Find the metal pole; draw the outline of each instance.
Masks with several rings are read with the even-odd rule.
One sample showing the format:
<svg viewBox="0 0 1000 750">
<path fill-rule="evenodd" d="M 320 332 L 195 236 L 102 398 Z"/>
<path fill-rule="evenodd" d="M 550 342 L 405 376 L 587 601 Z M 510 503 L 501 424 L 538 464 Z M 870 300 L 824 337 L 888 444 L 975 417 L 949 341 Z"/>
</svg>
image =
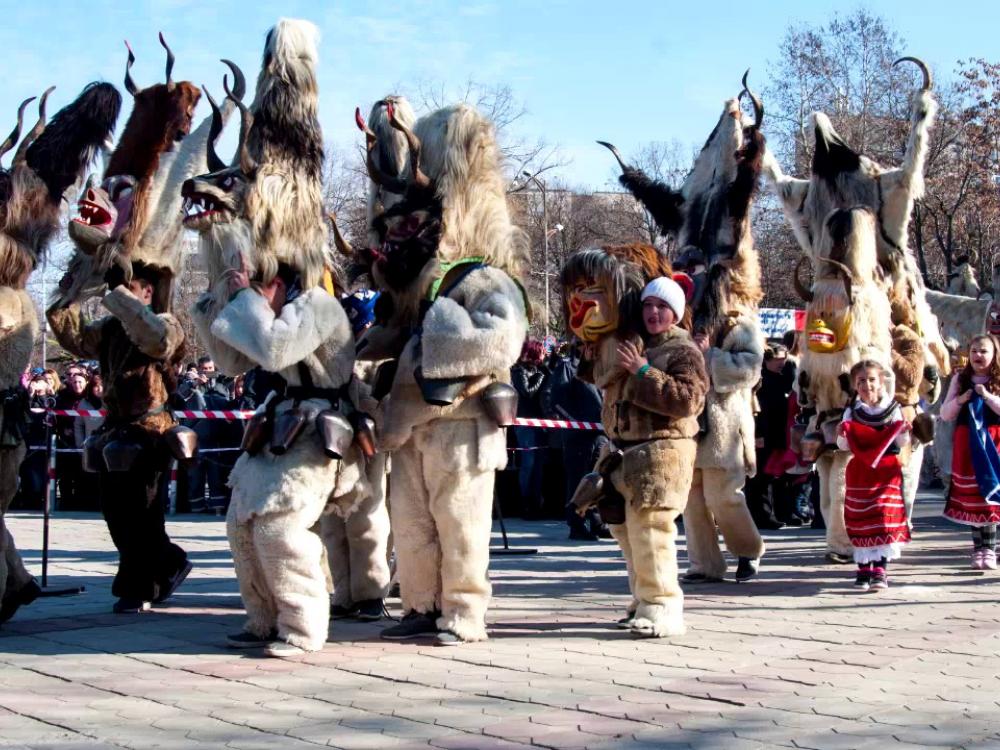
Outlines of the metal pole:
<svg viewBox="0 0 1000 750">
<path fill-rule="evenodd" d="M 545 315 L 544 328 L 546 340 L 550 331 L 550 291 L 549 268 L 549 240 L 546 185 L 536 176 L 524 171 L 524 174 L 537 185 L 542 195 L 543 209 L 543 265 L 545 304 Z"/>
<path fill-rule="evenodd" d="M 50 422 L 50 415 L 46 413 L 47 476 L 43 512 L 42 579 L 42 589 L 48 586 L 48 560 L 51 512 L 54 502 L 54 497 L 56 490 L 55 474 L 56 450 L 56 438 Z"/>
<path fill-rule="evenodd" d="M 41 366 L 45 370 L 47 359 L 47 333 L 48 329 L 47 320 L 47 276 L 48 252 L 43 255 L 42 280 L 42 361 Z"/>
</svg>

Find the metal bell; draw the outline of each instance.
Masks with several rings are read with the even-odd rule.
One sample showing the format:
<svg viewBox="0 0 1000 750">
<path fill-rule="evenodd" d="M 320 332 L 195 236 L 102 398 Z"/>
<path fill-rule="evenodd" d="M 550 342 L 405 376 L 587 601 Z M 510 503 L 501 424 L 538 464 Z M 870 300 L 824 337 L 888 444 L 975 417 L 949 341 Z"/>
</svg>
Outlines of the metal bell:
<svg viewBox="0 0 1000 750">
<path fill-rule="evenodd" d="M 304 428 L 307 422 L 307 415 L 301 408 L 295 407 L 275 416 L 273 432 L 271 436 L 270 449 L 273 455 L 283 455 L 289 450 Z"/>
<path fill-rule="evenodd" d="M 501 427 L 507 427 L 513 424 L 516 417 L 518 404 L 518 393 L 511 385 L 499 382 L 493 382 L 485 388 L 481 395 L 483 405 L 488 415 Z"/>
<path fill-rule="evenodd" d="M 603 493 L 604 483 L 603 477 L 598 472 L 590 472 L 582 477 L 570 501 L 576 513 L 583 516 L 587 510 L 598 503 Z"/>
<path fill-rule="evenodd" d="M 182 425 L 176 425 L 164 433 L 164 440 L 170 452 L 178 461 L 187 462 L 193 460 L 198 454 L 198 434 L 192 429 Z"/>
<path fill-rule="evenodd" d="M 103 452 L 103 446 L 100 445 L 99 435 L 93 434 L 86 438 L 82 446 L 81 463 L 83 471 L 90 473 L 97 473 L 105 466 Z"/>
<path fill-rule="evenodd" d="M 261 451 L 268 440 L 269 421 L 266 412 L 257 412 L 247 421 L 241 443 L 240 448 L 252 457 Z"/>
<path fill-rule="evenodd" d="M 370 459 L 377 453 L 376 443 L 376 425 L 374 420 L 369 414 L 358 412 L 352 421 L 354 428 L 355 440 L 365 457 Z"/>
<path fill-rule="evenodd" d="M 468 381 L 464 378 L 440 378 L 434 379 L 424 378 L 420 367 L 414 371 L 414 376 L 425 402 L 430 405 L 439 406 L 449 406 L 461 395 Z"/>
<path fill-rule="evenodd" d="M 915 441 L 922 444 L 929 444 L 934 441 L 935 429 L 935 425 L 933 417 L 926 412 L 922 412 L 913 419 L 912 426 L 912 435 Z"/>
<path fill-rule="evenodd" d="M 102 453 L 108 472 L 126 472 L 131 470 L 142 451 L 142 447 L 137 443 L 123 439 L 110 440 L 105 446 Z"/>
<path fill-rule="evenodd" d="M 354 430 L 348 420 L 336 411 L 328 409 L 320 412 L 316 417 L 316 432 L 319 437 L 321 446 L 325 455 L 332 459 L 342 459 L 350 448 L 354 438 Z"/>
</svg>

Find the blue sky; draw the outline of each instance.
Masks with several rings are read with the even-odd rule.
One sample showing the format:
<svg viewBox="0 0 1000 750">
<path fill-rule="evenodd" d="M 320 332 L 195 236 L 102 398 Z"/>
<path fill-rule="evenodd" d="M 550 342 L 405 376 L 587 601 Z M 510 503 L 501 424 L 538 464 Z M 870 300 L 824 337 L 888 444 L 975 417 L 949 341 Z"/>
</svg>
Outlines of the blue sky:
<svg viewBox="0 0 1000 750">
<path fill-rule="evenodd" d="M 822 0 L 803 2 L 624 2 L 554 0 L 546 2 L 472 0 L 464 3 L 429 0 L 370 2 L 220 2 L 193 0 L 4 2 L 0 41 L 7 75 L 0 96 L 0 131 L 13 125 L 17 102 L 55 83 L 50 112 L 69 101 L 89 80 L 106 79 L 121 87 L 125 57 L 123 39 L 127 37 L 138 55 L 133 74 L 140 85 L 162 80 L 164 56 L 155 36 L 162 29 L 176 54 L 175 78 L 208 84 L 213 93 L 221 91 L 221 56 L 235 60 L 252 80 L 258 70 L 264 32 L 280 16 L 309 18 L 322 29 L 320 76 L 321 118 L 327 140 L 343 148 L 361 144 L 351 114 L 389 91 L 413 92 L 420 83 L 460 88 L 469 78 L 487 84 L 508 83 L 529 111 L 517 129 L 526 136 L 542 135 L 572 161 L 560 174 L 573 185 L 607 187 L 614 173 L 609 155 L 594 143 L 595 138 L 614 140 L 627 154 L 645 141 L 679 139 L 682 143 L 699 144 L 716 121 L 723 100 L 737 92 L 742 71 L 749 66 L 762 78 L 790 21 L 823 23 L 837 10 L 858 7 Z M 927 60 L 945 78 L 961 57 L 999 58 L 1000 2 L 884 0 L 863 5 L 886 18 L 907 42 L 906 50 Z"/>
</svg>

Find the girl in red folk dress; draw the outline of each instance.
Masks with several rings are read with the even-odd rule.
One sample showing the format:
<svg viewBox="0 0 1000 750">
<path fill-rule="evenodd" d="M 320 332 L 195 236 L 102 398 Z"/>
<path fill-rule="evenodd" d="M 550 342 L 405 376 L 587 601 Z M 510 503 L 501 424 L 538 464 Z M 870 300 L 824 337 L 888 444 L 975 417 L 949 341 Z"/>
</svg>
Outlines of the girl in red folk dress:
<svg viewBox="0 0 1000 750">
<path fill-rule="evenodd" d="M 864 591 L 888 588 L 887 569 L 889 561 L 900 557 L 902 546 L 911 541 L 902 494 L 902 469 L 899 449 L 909 443 L 910 424 L 904 419 L 891 391 L 886 388 L 886 369 L 874 360 L 863 360 L 851 368 L 850 376 L 857 395 L 845 413 L 839 429 L 838 446 L 853 453 L 846 470 L 845 523 L 854 551 L 854 559 L 859 564 L 855 585 Z"/>
<path fill-rule="evenodd" d="M 951 483 L 944 512 L 945 517 L 972 528 L 973 545 L 972 568 L 979 570 L 993 570 L 997 569 L 996 546 L 997 524 L 1000 519 L 1000 456 L 997 449 L 1000 444 L 1000 364 L 997 359 L 1000 345 L 994 336 L 980 335 L 971 339 L 968 364 L 951 382 L 948 393 L 940 413 L 941 419 L 957 422 L 954 434 Z"/>
</svg>

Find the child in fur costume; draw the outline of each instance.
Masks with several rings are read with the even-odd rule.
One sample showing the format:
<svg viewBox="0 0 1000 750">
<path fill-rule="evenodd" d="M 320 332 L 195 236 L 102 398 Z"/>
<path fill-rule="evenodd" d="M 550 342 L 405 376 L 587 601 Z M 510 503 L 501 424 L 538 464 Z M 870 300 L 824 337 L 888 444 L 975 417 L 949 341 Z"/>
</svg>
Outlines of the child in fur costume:
<svg viewBox="0 0 1000 750">
<path fill-rule="evenodd" d="M 997 568 L 996 547 L 996 525 L 1000 520 L 1000 402 L 1000 344 L 992 335 L 978 335 L 970 341 L 969 360 L 962 371 L 952 378 L 940 415 L 943 420 L 957 423 L 954 431 L 950 486 L 944 515 L 951 520 L 971 527 L 973 540 L 972 569 L 993 570 Z"/>
<path fill-rule="evenodd" d="M 842 450 L 849 450 L 852 456 L 846 468 L 845 523 L 854 551 L 854 560 L 859 564 L 855 585 L 864 591 L 888 588 L 887 572 L 888 562 L 900 556 L 902 546 L 911 541 L 902 492 L 903 471 L 900 461 L 900 449 L 909 443 L 910 423 L 904 418 L 899 404 L 886 389 L 886 371 L 881 364 L 873 360 L 862 360 L 851 369 L 850 376 L 858 395 L 847 409 L 838 431 L 837 445 Z"/>
<path fill-rule="evenodd" d="M 641 637 L 661 637 L 683 633 L 683 594 L 677 582 L 676 517 L 683 511 L 692 480 L 696 449 L 697 422 L 709 385 L 702 355 L 693 344 L 688 333 L 676 324 L 684 317 L 685 293 L 676 281 L 660 276 L 647 284 L 641 295 L 646 350 L 643 354 L 636 339 L 610 336 L 601 343 L 602 355 L 595 364 L 595 379 L 604 392 L 603 426 L 613 445 L 611 455 L 620 457 L 607 478 L 624 498 L 624 523 L 608 523 L 625 556 L 633 602 L 620 624 Z M 608 466 L 607 454 L 598 463 Z"/>
</svg>

